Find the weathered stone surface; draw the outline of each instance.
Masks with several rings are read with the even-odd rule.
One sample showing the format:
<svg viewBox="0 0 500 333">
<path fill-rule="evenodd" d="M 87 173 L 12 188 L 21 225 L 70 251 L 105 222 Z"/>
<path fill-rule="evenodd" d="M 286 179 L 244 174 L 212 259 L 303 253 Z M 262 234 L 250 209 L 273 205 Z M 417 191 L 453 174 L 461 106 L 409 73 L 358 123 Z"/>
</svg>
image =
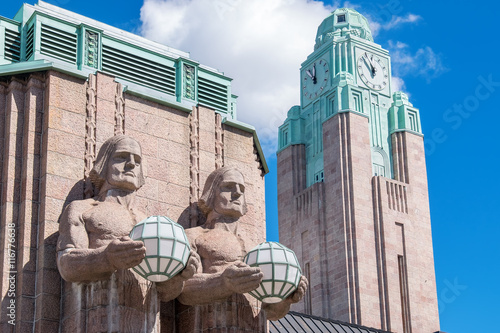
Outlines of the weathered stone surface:
<svg viewBox="0 0 500 333">
<path fill-rule="evenodd" d="M 263 274 L 259 268 L 250 267 L 242 262 L 245 254 L 264 239 L 255 239 L 256 227 L 243 221 L 248 209 L 246 198 L 247 189 L 243 174 L 233 167 L 223 167 L 212 172 L 207 179 L 198 206 L 206 217 L 206 221 L 202 226 L 191 228 L 186 230 L 190 242 L 200 256 L 203 264 L 192 278 L 186 281 L 185 287 L 178 299 L 184 306 L 180 307 L 178 318 L 179 332 L 198 332 L 230 327 L 239 331 L 254 332 L 267 332 L 266 314 L 273 320 L 283 317 L 288 311 L 291 304 L 300 301 L 307 287 L 307 280 L 303 279 L 297 291 L 290 297 L 278 303 L 262 305 L 246 293 L 257 288 L 262 280 Z"/>
<path fill-rule="evenodd" d="M 7 121 L 0 125 L 0 152 L 2 195 L 2 226 L 9 220 L 19 223 L 18 235 L 19 257 L 22 267 L 17 267 L 20 297 L 27 300 L 34 297 L 34 303 L 50 308 L 34 313 L 28 305 L 22 310 L 27 322 L 19 322 L 17 327 L 39 333 L 58 331 L 75 333 L 92 331 L 97 326 L 87 325 L 87 318 L 89 290 L 74 288 L 76 284 L 62 281 L 56 267 L 56 249 L 61 215 L 66 207 L 85 198 L 86 190 L 84 177 L 92 168 L 95 155 L 107 139 L 115 135 L 117 83 L 111 77 L 97 73 L 93 108 L 88 109 L 88 82 L 53 70 L 26 80 L 13 79 L 8 84 L 0 84 L 0 116 Z M 135 201 L 137 209 L 149 215 L 165 215 L 175 220 L 191 222 L 189 207 L 198 200 L 191 184 L 198 184 L 198 193 L 216 164 L 215 141 L 216 122 L 213 109 L 200 108 L 202 138 L 192 141 L 193 129 L 187 112 L 124 93 L 125 133 L 138 141 L 142 147 L 143 164 L 145 168 L 146 185 L 137 191 Z M 230 150 L 221 156 L 223 164 L 236 166 L 244 175 L 247 183 L 247 199 L 249 211 L 240 221 L 249 235 L 249 245 L 264 239 L 265 231 L 264 181 L 253 155 L 253 139 L 251 134 L 224 125 L 225 136 L 218 139 L 223 147 L 235 145 L 249 152 L 243 154 L 248 162 L 231 155 L 242 154 L 237 150 Z M 202 171 L 193 156 L 201 152 L 208 152 Z M 9 270 L 2 248 L 2 265 L 4 276 Z M 6 295 L 7 278 L 1 278 L 2 295 Z M 1 308 L 0 326 L 7 318 Z M 94 322 L 107 322 L 107 315 Z M 90 117 L 93 109 L 97 118 Z M 94 295 L 101 294 L 94 288 Z M 200 223 L 205 219 L 199 216 Z"/>
</svg>

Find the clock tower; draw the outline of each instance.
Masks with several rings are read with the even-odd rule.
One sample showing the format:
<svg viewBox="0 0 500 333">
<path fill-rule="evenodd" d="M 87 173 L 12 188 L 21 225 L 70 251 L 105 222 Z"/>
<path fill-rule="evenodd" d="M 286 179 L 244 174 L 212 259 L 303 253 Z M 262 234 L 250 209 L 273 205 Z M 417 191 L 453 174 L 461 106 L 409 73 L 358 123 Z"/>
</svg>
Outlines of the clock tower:
<svg viewBox="0 0 500 333">
<path fill-rule="evenodd" d="M 382 329 L 395 332 L 432 333 L 439 330 L 439 324 L 424 149 L 419 111 L 410 103 L 406 94 L 394 90 L 391 81 L 390 57 L 388 52 L 374 42 L 366 18 L 353 9 L 342 8 L 336 10 L 322 22 L 317 31 L 314 50 L 303 63 L 300 70 L 301 106 L 293 106 L 279 131 L 278 170 L 278 203 L 280 242 L 294 250 L 303 264 L 304 271 L 310 282 L 309 292 L 303 301 L 294 310 L 319 316 Z"/>
</svg>

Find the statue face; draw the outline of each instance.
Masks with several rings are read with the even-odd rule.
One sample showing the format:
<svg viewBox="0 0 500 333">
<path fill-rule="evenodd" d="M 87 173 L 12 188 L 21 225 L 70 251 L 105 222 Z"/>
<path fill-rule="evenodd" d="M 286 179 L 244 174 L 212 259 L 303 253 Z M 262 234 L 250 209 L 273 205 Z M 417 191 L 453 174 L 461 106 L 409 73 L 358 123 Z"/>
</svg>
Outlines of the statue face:
<svg viewBox="0 0 500 333">
<path fill-rule="evenodd" d="M 129 138 L 127 138 L 117 143 L 115 150 L 107 166 L 107 182 L 114 188 L 129 190 L 131 191 L 136 190 L 140 187 L 139 180 L 139 176 L 142 171 L 142 167 L 141 163 L 142 159 L 141 149 L 139 145 L 136 141 Z"/>
<path fill-rule="evenodd" d="M 244 194 L 245 188 L 243 175 L 234 169 L 225 173 L 218 189 L 214 205 L 214 211 L 224 216 L 240 217 L 244 214 L 245 200 L 245 196 Z"/>
</svg>

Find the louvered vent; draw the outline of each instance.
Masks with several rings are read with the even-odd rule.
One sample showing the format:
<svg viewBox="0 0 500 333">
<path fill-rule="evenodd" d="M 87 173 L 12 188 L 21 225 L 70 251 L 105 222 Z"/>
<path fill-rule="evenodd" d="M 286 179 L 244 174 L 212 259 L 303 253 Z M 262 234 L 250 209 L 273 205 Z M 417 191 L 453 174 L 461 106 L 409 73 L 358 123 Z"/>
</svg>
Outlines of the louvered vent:
<svg viewBox="0 0 500 333">
<path fill-rule="evenodd" d="M 102 64 L 102 71 L 117 77 L 170 94 L 175 96 L 175 68 L 120 50 L 114 48 L 107 45 L 103 45 Z"/>
<path fill-rule="evenodd" d="M 5 59 L 14 62 L 19 62 L 20 60 L 21 47 L 20 34 L 19 32 L 6 29 L 5 32 L 5 44 L 4 55 Z"/>
<path fill-rule="evenodd" d="M 226 86 L 209 80 L 201 77 L 198 77 L 198 102 L 205 105 L 213 108 L 219 110 L 227 112 L 228 108 L 228 103 L 227 88 Z"/>
<path fill-rule="evenodd" d="M 34 25 L 33 25 L 28 29 L 26 39 L 26 60 L 29 60 L 33 54 L 34 50 Z"/>
<path fill-rule="evenodd" d="M 72 63 L 76 63 L 77 49 L 77 34 L 71 33 L 46 25 L 42 25 L 41 30 L 41 53 L 68 62 Z"/>
</svg>

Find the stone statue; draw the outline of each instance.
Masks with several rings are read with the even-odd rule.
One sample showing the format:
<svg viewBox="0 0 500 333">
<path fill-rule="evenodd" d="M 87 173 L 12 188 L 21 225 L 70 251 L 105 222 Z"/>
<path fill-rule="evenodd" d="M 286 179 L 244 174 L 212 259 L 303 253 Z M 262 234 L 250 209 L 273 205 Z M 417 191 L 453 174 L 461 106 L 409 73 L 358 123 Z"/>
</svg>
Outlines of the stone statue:
<svg viewBox="0 0 500 333">
<path fill-rule="evenodd" d="M 89 312 L 86 332 L 159 332 L 158 314 L 159 310 L 159 300 L 168 301 L 178 296 L 182 290 L 185 280 L 193 275 L 199 264 L 198 255 L 193 252 L 186 267 L 180 274 L 169 280 L 161 283 L 152 283 L 141 277 L 130 269 L 140 263 L 145 256 L 145 248 L 143 242 L 131 240 L 128 236 L 134 225 L 144 219 L 146 215 L 135 208 L 134 200 L 137 191 L 144 183 L 141 148 L 138 142 L 126 135 L 117 135 L 107 140 L 101 148 L 90 176 L 99 193 L 95 198 L 74 201 L 67 206 L 60 219 L 60 233 L 57 246 L 58 255 L 57 260 L 58 267 L 63 279 L 70 282 L 87 283 L 93 297 L 87 301 L 87 308 Z M 102 321 L 103 316 L 108 319 Z"/>
<path fill-rule="evenodd" d="M 242 262 L 247 252 L 257 244 L 249 245 L 246 236 L 239 226 L 241 217 L 245 215 L 247 208 L 245 198 L 245 183 L 243 175 L 236 168 L 224 167 L 214 171 L 208 177 L 201 197 L 198 203 L 200 209 L 206 216 L 206 222 L 202 226 L 187 229 L 186 233 L 193 249 L 195 249 L 201 258 L 201 266 L 192 278 L 186 281 L 184 288 L 178 299 L 180 303 L 189 306 L 180 308 L 178 314 L 180 332 L 194 332 L 209 330 L 215 328 L 237 328 L 246 332 L 267 332 L 266 313 L 267 319 L 276 320 L 284 316 L 289 310 L 291 304 L 301 300 L 307 287 L 307 279 L 302 277 L 298 289 L 290 296 L 280 303 L 263 305 L 247 293 L 257 288 L 263 277 L 259 268 L 253 268 Z"/>
</svg>

